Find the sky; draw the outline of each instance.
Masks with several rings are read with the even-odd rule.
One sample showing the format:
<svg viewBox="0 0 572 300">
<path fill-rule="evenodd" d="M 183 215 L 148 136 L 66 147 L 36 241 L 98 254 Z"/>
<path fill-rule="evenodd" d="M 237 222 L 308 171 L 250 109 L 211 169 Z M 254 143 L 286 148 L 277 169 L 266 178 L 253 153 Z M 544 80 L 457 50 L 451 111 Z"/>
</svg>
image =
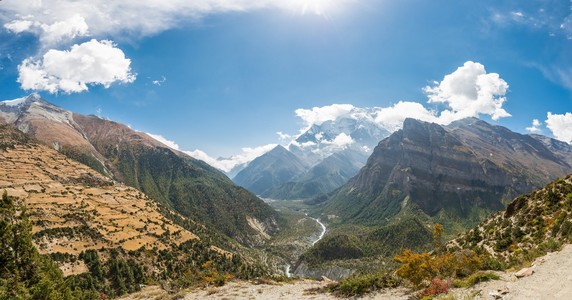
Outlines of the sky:
<svg viewBox="0 0 572 300">
<path fill-rule="evenodd" d="M 568 142 L 572 140 L 572 3 L 568 0 L 493 1 L 351 0 L 131 0 L 115 1 L 93 0 L 0 0 L 0 99 L 8 100 L 34 93 L 59 106 L 76 112 L 95 115 L 126 124 L 137 130 L 148 133 L 170 145 L 225 169 L 249 160 L 280 143 L 286 144 L 309 126 L 350 114 L 366 116 L 390 132 L 399 129 L 404 118 L 411 117 L 442 124 L 466 117 L 477 117 L 522 133 L 540 133 Z M 226 157 L 226 161 L 213 161 L 218 157 Z"/>
</svg>

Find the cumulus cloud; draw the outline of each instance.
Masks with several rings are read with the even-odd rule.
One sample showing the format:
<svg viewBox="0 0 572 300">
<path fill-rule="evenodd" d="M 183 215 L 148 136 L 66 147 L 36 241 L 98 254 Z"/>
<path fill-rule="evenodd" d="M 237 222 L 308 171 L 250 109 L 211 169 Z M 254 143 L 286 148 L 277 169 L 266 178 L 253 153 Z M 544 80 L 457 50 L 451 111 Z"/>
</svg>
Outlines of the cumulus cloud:
<svg viewBox="0 0 572 300">
<path fill-rule="evenodd" d="M 342 132 L 333 139 L 334 140 L 328 141 L 323 141 L 324 144 L 330 144 L 338 148 L 345 148 L 353 143 L 354 143 L 352 137 Z"/>
<path fill-rule="evenodd" d="M 445 105 L 441 110 L 431 109 L 420 103 L 411 101 L 400 101 L 392 106 L 384 107 L 363 108 L 355 107 L 350 104 L 336 104 L 308 109 L 299 108 L 294 113 L 304 122 L 305 127 L 301 129 L 302 134 L 313 125 L 320 125 L 326 121 L 332 121 L 342 118 L 350 118 L 358 120 L 365 120 L 376 124 L 383 129 L 393 132 L 401 128 L 404 120 L 410 118 L 446 125 L 454 121 L 469 117 L 478 117 L 482 115 L 489 115 L 494 120 L 511 116 L 503 107 L 506 100 L 506 95 L 509 85 L 496 73 L 487 73 L 484 66 L 477 62 L 467 61 L 460 67 L 450 74 L 444 76 L 443 80 L 439 82 L 434 82 L 432 86 L 427 86 L 423 89 L 427 96 L 429 104 Z"/>
<path fill-rule="evenodd" d="M 199 1 L 177 0 L 127 0 L 117 1 L 95 0 L 76 0 L 72 1 L 46 0 L 29 1 L 5 0 L 0 7 L 0 20 L 6 29 L 16 34 L 27 32 L 37 35 L 42 48 L 36 56 L 23 62 L 20 67 L 20 80 L 24 89 L 46 90 L 52 92 L 63 91 L 69 93 L 87 90 L 87 83 L 108 85 L 110 81 L 131 82 L 134 78 L 129 69 L 123 68 L 122 72 L 112 74 L 112 78 L 106 78 L 101 82 L 97 79 L 90 81 L 88 77 L 101 75 L 98 71 L 109 71 L 109 65 L 97 59 L 90 63 L 93 68 L 100 64 L 95 73 L 86 72 L 81 65 L 71 64 L 64 65 L 69 72 L 82 73 L 78 78 L 66 78 L 64 74 L 55 74 L 47 69 L 45 56 L 65 45 L 77 43 L 77 37 L 85 37 L 113 39 L 123 38 L 134 39 L 155 34 L 178 26 L 190 20 L 196 20 L 211 14 L 234 12 L 243 12 L 264 9 L 276 9 L 299 13 L 312 13 L 322 15 L 331 15 L 355 0 L 317 0 L 310 2 L 306 0 L 203 0 Z M 157 80 L 152 83 L 159 85 L 165 81 Z M 44 55 L 43 62 L 40 56 Z M 57 73 L 63 73 L 60 69 Z"/>
<path fill-rule="evenodd" d="M 547 112 L 547 119 L 545 122 L 547 127 L 552 133 L 556 139 L 572 144 L 572 113 L 558 114 L 552 114 L 551 112 Z"/>
<path fill-rule="evenodd" d="M 295 110 L 295 114 L 302 120 L 303 126 L 298 134 L 277 133 L 281 143 L 294 145 L 300 148 L 310 149 L 313 153 L 328 154 L 356 143 L 347 132 L 338 133 L 332 138 L 331 131 L 328 136 L 322 131 L 313 133 L 314 141 L 297 142 L 298 138 L 314 125 L 320 125 L 328 121 L 340 121 L 344 119 L 351 119 L 359 121 L 360 126 L 376 126 L 389 132 L 394 132 L 402 128 L 403 122 L 407 117 L 445 125 L 457 120 L 467 117 L 478 117 L 482 115 L 488 115 L 495 119 L 511 116 L 502 107 L 506 100 L 505 96 L 508 90 L 508 84 L 495 73 L 487 73 L 482 64 L 469 61 L 450 74 L 446 75 L 441 82 L 435 82 L 433 86 L 423 88 L 427 94 L 429 104 L 438 104 L 441 110 L 429 108 L 422 103 L 410 101 L 401 101 L 390 106 L 366 108 L 356 107 L 350 104 L 335 104 L 307 109 L 303 108 Z M 235 167 L 249 162 L 274 148 L 277 144 L 271 144 L 263 146 L 242 149 L 241 153 L 228 158 L 213 158 L 201 150 L 185 151 L 188 155 L 204 161 L 217 168 L 226 172 L 230 171 Z M 548 115 L 555 120 L 546 123 L 556 136 L 562 136 L 566 128 L 572 128 L 572 124 L 564 122 L 556 123 L 557 115 Z M 531 128 L 538 128 L 542 123 L 535 119 Z M 366 152 L 372 150 L 366 147 L 362 149 Z M 171 142 L 172 148 L 177 145 Z M 166 144 L 171 141 L 162 141 Z"/>
<path fill-rule="evenodd" d="M 18 81 L 24 90 L 43 90 L 52 93 L 62 92 L 67 93 L 74 93 L 88 90 L 88 85 L 102 85 L 107 88 L 113 83 L 117 82 L 124 83 L 132 83 L 136 77 L 130 70 L 131 59 L 125 58 L 125 54 L 110 41 L 98 41 L 94 39 L 81 44 L 72 46 L 69 51 L 49 50 L 39 61 L 29 57 L 18 66 L 19 76 Z"/>
<path fill-rule="evenodd" d="M 176 150 L 180 150 L 179 147 L 179 145 L 173 141 L 169 140 L 161 135 L 157 134 L 145 133 L 149 136 L 166 146 L 172 149 Z"/>
<path fill-rule="evenodd" d="M 335 120 L 341 116 L 349 114 L 354 108 L 354 106 L 350 104 L 333 104 L 328 106 L 318 107 L 314 107 L 310 109 L 305 109 L 301 108 L 296 110 L 295 113 L 306 125 L 307 127 L 311 127 L 313 125 L 321 125 L 323 122 Z"/>
<path fill-rule="evenodd" d="M 430 111 L 421 104 L 416 102 L 401 101 L 392 106 L 383 108 L 376 108 L 375 117 L 375 122 L 379 124 L 383 128 L 390 132 L 394 132 L 402 127 L 403 121 L 407 118 L 413 118 L 430 122 L 436 122 L 437 118 L 434 112 Z"/>
<path fill-rule="evenodd" d="M 232 168 L 228 170 L 224 170 L 219 163 L 220 162 L 216 159 L 211 157 L 205 152 L 201 150 L 197 149 L 193 151 L 183 151 L 183 152 L 192 157 L 196 159 L 201 160 L 212 166 L 217 168 L 226 172 L 230 171 Z"/>
<path fill-rule="evenodd" d="M 452 73 L 445 76 L 441 82 L 434 82 L 433 86 L 426 86 L 424 90 L 429 99 L 428 103 L 446 104 L 448 108 L 440 113 L 439 119 L 440 123 L 449 123 L 453 121 L 468 117 L 477 117 L 481 114 L 488 115 L 494 120 L 505 117 L 512 116 L 502 107 L 507 98 L 505 96 L 508 91 L 508 84 L 496 73 L 487 73 L 484 66 L 477 62 L 468 61 Z"/>
<path fill-rule="evenodd" d="M 44 43 L 49 44 L 57 44 L 63 40 L 72 39 L 78 36 L 86 36 L 88 32 L 88 26 L 83 17 L 77 14 L 65 20 L 55 22 L 51 24 L 41 24 L 42 33 L 41 38 Z"/>
<path fill-rule="evenodd" d="M 8 30 L 14 33 L 21 33 L 30 30 L 34 24 L 35 23 L 29 20 L 14 20 L 10 22 L 5 24 L 4 27 Z"/>
<path fill-rule="evenodd" d="M 267 145 L 256 147 L 246 147 L 241 149 L 241 153 L 234 155 L 229 158 L 222 158 L 216 159 L 210 156 L 206 153 L 198 149 L 191 151 L 182 151 L 192 157 L 204 161 L 210 165 L 223 171 L 229 172 L 237 166 L 248 163 L 258 157 L 266 153 L 275 148 L 278 144 L 267 144 Z"/>
<path fill-rule="evenodd" d="M 542 131 L 540 127 L 543 124 L 537 119 L 533 119 L 532 124 L 531 126 L 526 128 L 526 130 L 532 133 L 539 133 Z"/>
</svg>

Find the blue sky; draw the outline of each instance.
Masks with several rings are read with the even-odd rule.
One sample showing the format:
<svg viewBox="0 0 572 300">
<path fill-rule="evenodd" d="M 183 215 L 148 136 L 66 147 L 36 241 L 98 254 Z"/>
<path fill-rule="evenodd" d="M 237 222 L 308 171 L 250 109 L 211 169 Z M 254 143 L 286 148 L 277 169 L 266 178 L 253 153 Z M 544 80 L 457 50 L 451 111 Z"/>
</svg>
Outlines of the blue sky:
<svg viewBox="0 0 572 300">
<path fill-rule="evenodd" d="M 213 157 L 236 155 L 244 148 L 279 143 L 278 132 L 294 135 L 313 121 L 296 114 L 296 110 L 345 103 L 358 107 L 391 107 L 400 101 L 415 102 L 438 114 L 444 110 L 459 111 L 464 102 L 454 98 L 456 86 L 443 86 L 444 77 L 472 61 L 486 69 L 485 75 L 498 74 L 499 92 L 490 94 L 496 99 L 507 98 L 500 106 L 511 117 L 495 117 L 483 107 L 465 113 L 477 115 L 483 119 L 525 133 L 535 118 L 541 133 L 568 141 L 572 140 L 572 105 L 572 14 L 570 1 L 473 1 L 287 0 L 123 1 L 119 4 L 107 5 L 101 0 L 64 2 L 52 0 L 35 1 L 3 0 L 0 6 L 0 99 L 11 99 L 35 92 L 56 105 L 85 114 L 94 114 L 130 125 L 135 129 L 160 135 L 177 143 L 181 150 L 200 149 Z M 429 103 L 427 87 L 436 87 L 442 88 L 433 94 L 440 100 Z M 79 70 L 85 57 L 89 57 L 92 68 Z M 48 61 L 59 63 L 60 68 L 49 66 Z M 391 113 L 408 114 L 397 108 Z M 503 80 L 509 87 L 502 92 Z"/>
</svg>

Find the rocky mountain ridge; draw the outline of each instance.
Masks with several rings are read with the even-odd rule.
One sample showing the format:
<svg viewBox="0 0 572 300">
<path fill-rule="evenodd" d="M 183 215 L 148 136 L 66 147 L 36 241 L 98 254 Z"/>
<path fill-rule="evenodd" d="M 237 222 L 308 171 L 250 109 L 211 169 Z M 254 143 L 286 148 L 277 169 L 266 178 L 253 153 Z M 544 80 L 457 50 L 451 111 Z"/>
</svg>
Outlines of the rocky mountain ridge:
<svg viewBox="0 0 572 300">
<path fill-rule="evenodd" d="M 278 229 L 278 215 L 261 200 L 242 188 L 235 185 L 222 173 L 205 163 L 169 148 L 145 134 L 131 129 L 124 125 L 92 116 L 87 116 L 67 111 L 49 103 L 35 94 L 27 97 L 0 103 L 0 121 L 13 125 L 33 138 L 71 158 L 75 159 L 116 180 L 143 192 L 153 199 L 185 216 L 202 222 L 219 230 L 229 236 L 247 244 L 259 244 L 265 241 L 264 236 Z M 250 227 L 247 217 L 254 219 L 263 224 L 267 231 L 263 234 L 256 228 Z"/>
<path fill-rule="evenodd" d="M 553 151 L 536 138 L 515 133 L 503 127 L 491 125 L 478 119 L 466 119 L 444 127 L 436 124 L 407 119 L 402 129 L 380 142 L 364 168 L 344 186 L 337 191 L 326 205 L 326 211 L 338 215 L 348 222 L 383 223 L 408 207 L 419 208 L 428 217 L 436 222 L 457 219 L 476 224 L 486 213 L 500 210 L 515 196 L 528 192 L 572 171 L 572 167 L 565 158 L 572 147 L 568 145 L 564 150 Z"/>
</svg>

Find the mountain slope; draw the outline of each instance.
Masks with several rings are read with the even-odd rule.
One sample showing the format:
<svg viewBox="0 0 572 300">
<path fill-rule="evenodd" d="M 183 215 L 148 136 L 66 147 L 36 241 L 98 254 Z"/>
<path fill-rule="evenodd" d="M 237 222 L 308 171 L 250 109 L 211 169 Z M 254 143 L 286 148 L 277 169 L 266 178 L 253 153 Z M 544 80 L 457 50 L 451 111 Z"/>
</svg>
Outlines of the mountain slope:
<svg viewBox="0 0 572 300">
<path fill-rule="evenodd" d="M 320 162 L 301 175 L 294 178 L 290 181 L 285 183 L 266 192 L 261 196 L 274 199 L 284 199 L 288 200 L 295 199 L 307 199 L 328 193 L 343 185 L 351 178 L 364 166 L 367 157 L 364 152 L 348 149 L 343 151 L 335 153 L 324 159 Z"/>
<path fill-rule="evenodd" d="M 164 204 L 185 216 L 198 220 L 221 231 L 227 235 L 246 243 L 261 243 L 266 235 L 277 228 L 277 214 L 262 201 L 247 191 L 235 185 L 221 173 L 203 162 L 193 159 L 182 153 L 170 149 L 143 133 L 135 131 L 121 124 L 91 116 L 85 116 L 67 111 L 48 103 L 34 94 L 13 102 L 3 102 L 0 106 L 0 117 L 45 144 L 56 149 L 70 157 L 78 160 L 105 174 L 109 174 L 115 179 L 144 192 L 153 199 Z M 260 232 L 259 228 L 263 228 L 268 232 Z M 258 222 L 263 226 L 252 226 Z"/>
<path fill-rule="evenodd" d="M 233 179 L 235 183 L 258 195 L 263 195 L 269 190 L 286 182 L 296 176 L 302 173 L 306 170 L 306 165 L 300 159 L 280 145 L 278 145 L 272 150 L 250 162 L 248 166 L 237 174 Z"/>
<path fill-rule="evenodd" d="M 0 189 L 6 191 L 9 196 L 17 197 L 25 202 L 34 225 L 32 232 L 37 238 L 35 242 L 41 253 L 52 253 L 57 252 L 77 255 L 84 250 L 106 248 L 123 248 L 127 250 L 135 250 L 143 246 L 150 248 L 166 249 L 171 243 L 179 244 L 192 239 L 198 239 L 196 235 L 166 219 L 159 211 L 159 207 L 138 190 L 122 185 L 114 185 L 112 181 L 84 165 L 71 160 L 52 149 L 25 141 L 13 143 L 4 151 L 0 153 L 0 160 L 3 166 L 0 170 Z M 75 232 L 73 239 L 58 237 L 57 231 Z M 9 127 L 3 124 L 0 128 L 0 135 L 4 136 L 17 133 L 11 132 Z M 180 232 L 176 235 L 167 234 L 160 238 L 165 231 L 173 233 Z"/>
<path fill-rule="evenodd" d="M 488 213 L 502 209 L 507 202 L 515 196 L 527 192 L 571 171 L 572 167 L 540 142 L 532 137 L 514 133 L 503 127 L 490 125 L 477 119 L 465 119 L 446 127 L 407 118 L 402 129 L 379 143 L 363 169 L 336 193 L 326 205 L 326 210 L 341 217 L 344 222 L 383 224 L 398 214 L 420 208 L 426 218 L 445 223 L 451 229 L 474 225 Z"/>
<path fill-rule="evenodd" d="M 29 219 L 32 225 L 28 233 L 18 230 L 14 237 L 19 234 L 30 239 L 41 254 L 51 256 L 66 276 L 66 287 L 70 287 L 79 298 L 86 299 L 77 292 L 96 295 L 96 300 L 105 295 L 111 297 L 138 290 L 141 284 L 166 279 L 170 285 L 184 287 L 208 277 L 214 269 L 241 277 L 247 277 L 260 274 L 260 268 L 244 261 L 243 248 L 202 224 L 189 219 L 167 209 L 132 187 L 114 183 L 94 170 L 59 153 L 53 149 L 37 144 L 10 125 L 0 125 L 0 190 L 3 194 L 0 204 L 2 210 L 12 203 L 25 205 L 26 209 L 15 214 L 20 219 Z M 23 250 L 1 243 L 0 252 L 17 257 Z M 0 233 L 15 226 L 14 222 L 5 226 L 5 216 L 0 216 Z M 0 282 L 0 296 L 4 283 Z M 49 260 L 42 258 L 42 263 Z"/>
<path fill-rule="evenodd" d="M 529 194 L 520 196 L 513 200 L 504 211 L 499 212 L 489 217 L 477 226 L 450 243 L 448 247 L 458 247 L 486 252 L 494 256 L 509 265 L 533 259 L 549 250 L 553 250 L 563 243 L 572 243 L 572 175 L 568 175 L 553 182 L 544 187 Z"/>
</svg>

